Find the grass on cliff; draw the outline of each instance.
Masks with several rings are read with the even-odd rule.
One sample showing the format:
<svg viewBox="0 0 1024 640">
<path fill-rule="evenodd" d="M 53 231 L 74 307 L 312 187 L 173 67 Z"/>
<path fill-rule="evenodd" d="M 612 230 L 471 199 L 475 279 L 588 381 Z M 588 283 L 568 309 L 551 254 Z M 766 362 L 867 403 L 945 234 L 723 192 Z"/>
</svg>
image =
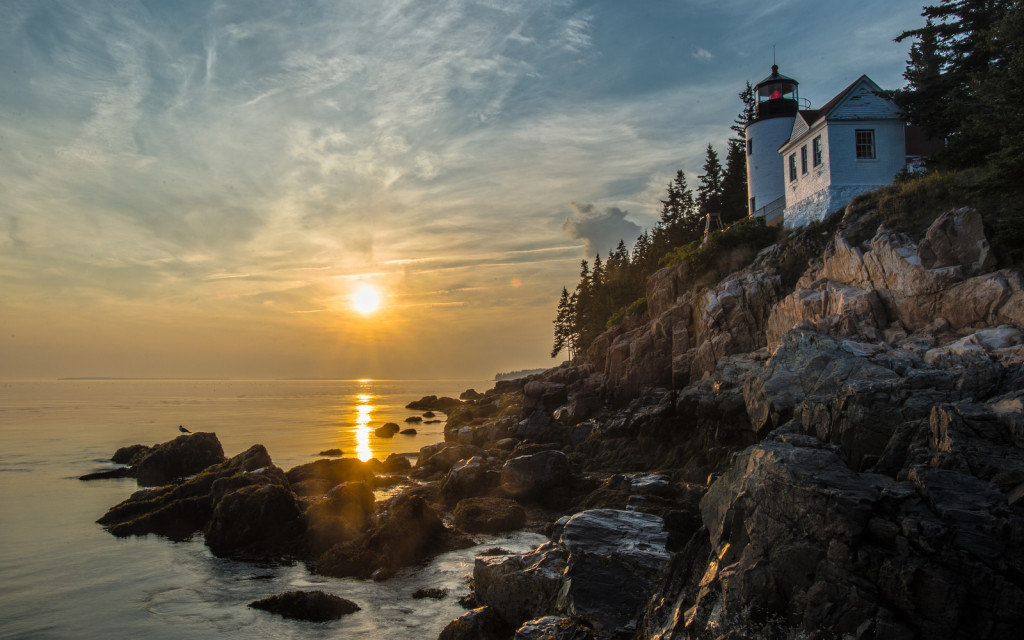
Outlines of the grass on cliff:
<svg viewBox="0 0 1024 640">
<path fill-rule="evenodd" d="M 779 234 L 780 228 L 767 226 L 761 218 L 746 218 L 732 225 L 728 229 L 710 234 L 706 243 L 696 241 L 684 246 L 675 248 L 661 259 L 662 266 L 671 266 L 682 265 L 682 278 L 694 283 L 715 281 L 750 262 L 757 252 L 775 242 Z"/>
<path fill-rule="evenodd" d="M 850 204 L 850 213 L 864 216 L 862 224 L 850 238 L 858 244 L 871 239 L 880 224 L 888 230 L 906 234 L 916 239 L 922 238 L 932 222 L 945 212 L 964 207 L 976 208 L 982 215 L 994 250 L 1004 265 L 1024 265 L 1024 204 L 1021 195 L 995 183 L 991 170 L 983 167 L 956 171 L 932 171 L 920 176 L 902 175 L 894 184 L 855 198 Z"/>
</svg>

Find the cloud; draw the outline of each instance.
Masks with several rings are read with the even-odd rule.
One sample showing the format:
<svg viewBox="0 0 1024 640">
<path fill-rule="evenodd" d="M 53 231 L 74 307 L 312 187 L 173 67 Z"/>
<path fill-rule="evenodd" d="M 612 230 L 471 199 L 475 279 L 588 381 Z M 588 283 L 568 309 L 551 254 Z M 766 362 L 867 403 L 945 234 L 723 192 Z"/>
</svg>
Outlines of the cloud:
<svg viewBox="0 0 1024 640">
<path fill-rule="evenodd" d="M 593 204 L 581 204 L 573 202 L 572 206 L 575 216 L 567 218 L 561 227 L 572 239 L 585 241 L 587 255 L 605 254 L 616 247 L 621 239 L 629 245 L 640 235 L 641 229 L 638 225 L 627 219 L 627 212 L 615 207 L 609 207 L 599 212 Z"/>
<path fill-rule="evenodd" d="M 692 57 L 697 60 L 707 62 L 711 61 L 714 57 L 712 53 L 706 49 L 701 47 L 699 47 L 692 53 Z"/>
</svg>

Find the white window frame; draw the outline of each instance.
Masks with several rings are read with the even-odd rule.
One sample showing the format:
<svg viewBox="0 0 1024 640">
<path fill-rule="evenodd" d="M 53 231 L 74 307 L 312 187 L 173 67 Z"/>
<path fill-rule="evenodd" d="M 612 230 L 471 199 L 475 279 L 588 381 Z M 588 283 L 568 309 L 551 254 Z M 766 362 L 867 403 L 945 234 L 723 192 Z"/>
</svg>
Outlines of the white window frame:
<svg viewBox="0 0 1024 640">
<path fill-rule="evenodd" d="M 855 129 L 855 158 L 858 160 L 877 160 L 876 138 L 874 129 Z"/>
</svg>

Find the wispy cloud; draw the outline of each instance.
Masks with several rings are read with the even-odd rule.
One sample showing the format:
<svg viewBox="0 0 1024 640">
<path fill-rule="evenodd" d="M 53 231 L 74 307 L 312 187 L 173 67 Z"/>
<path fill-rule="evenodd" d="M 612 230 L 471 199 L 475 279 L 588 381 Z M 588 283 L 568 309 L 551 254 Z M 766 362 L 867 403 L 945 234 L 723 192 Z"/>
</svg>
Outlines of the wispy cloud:
<svg viewBox="0 0 1024 640">
<path fill-rule="evenodd" d="M 550 307 L 564 280 L 573 280 L 580 255 L 606 251 L 654 222 L 664 184 L 679 167 L 696 176 L 706 143 L 721 144 L 739 107 L 735 96 L 745 80 L 763 77 L 772 34 L 787 60 L 807 59 L 785 49 L 793 41 L 819 52 L 804 69 L 792 68 L 806 94 L 833 81 L 841 89 L 854 71 L 898 76 L 904 55 L 886 63 L 880 43 L 905 13 L 916 19 L 918 10 L 885 10 L 890 18 L 878 23 L 882 0 L 847 6 L 796 0 L 767 5 L 741 0 L 660 5 L 657 11 L 628 9 L 620 2 L 457 0 L 313 0 L 301 3 L 117 3 L 7 2 L 0 29 L 0 183 L 0 294 L 38 347 L 53 339 L 37 318 L 61 318 L 65 307 L 112 327 L 154 327 L 223 327 L 231 317 L 287 333 L 274 344 L 304 345 L 303 330 L 344 342 L 344 333 L 328 328 L 332 301 L 355 279 L 371 279 L 397 297 L 421 291 L 446 291 L 430 313 L 484 345 L 497 326 L 547 342 Z M 858 42 L 855 56 L 818 44 L 836 40 L 838 31 Z M 762 30 L 736 28 L 756 14 L 767 22 Z M 525 351 L 499 345 L 491 359 Z"/>
</svg>

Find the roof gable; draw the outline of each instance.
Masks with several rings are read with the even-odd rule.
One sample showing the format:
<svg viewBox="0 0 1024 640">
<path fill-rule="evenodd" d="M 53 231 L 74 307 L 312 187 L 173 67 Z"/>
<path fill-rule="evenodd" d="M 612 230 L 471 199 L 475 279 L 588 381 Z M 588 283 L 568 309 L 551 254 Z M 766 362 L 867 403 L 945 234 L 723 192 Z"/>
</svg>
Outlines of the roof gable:
<svg viewBox="0 0 1024 640">
<path fill-rule="evenodd" d="M 887 119 L 901 119 L 901 113 L 898 107 L 890 100 L 877 94 L 883 90 L 866 75 L 862 76 L 827 103 L 819 111 L 826 120 Z"/>
</svg>

